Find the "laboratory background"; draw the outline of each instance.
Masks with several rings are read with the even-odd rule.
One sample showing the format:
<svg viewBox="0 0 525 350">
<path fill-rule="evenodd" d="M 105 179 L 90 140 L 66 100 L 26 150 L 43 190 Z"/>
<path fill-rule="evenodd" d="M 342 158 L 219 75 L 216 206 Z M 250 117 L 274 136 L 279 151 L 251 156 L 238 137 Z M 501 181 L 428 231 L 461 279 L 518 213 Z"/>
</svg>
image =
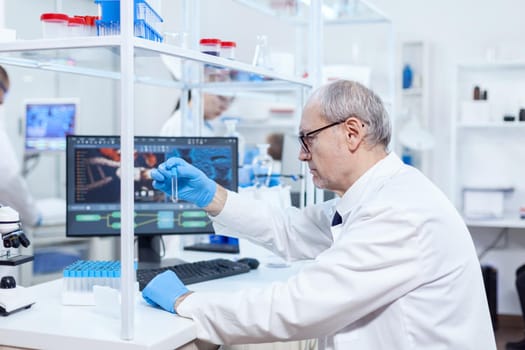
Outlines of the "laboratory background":
<svg viewBox="0 0 525 350">
<path fill-rule="evenodd" d="M 407 163 L 418 168 L 451 199 L 465 219 L 483 267 L 487 294 L 492 316 L 499 315 L 499 327 L 514 328 L 513 339 L 519 338 L 523 328 L 522 312 L 515 284 L 516 271 L 525 261 L 525 54 L 523 16 L 525 4 L 517 0 L 485 1 L 462 0 L 424 1 L 412 0 L 324 1 L 321 10 L 325 20 L 321 35 L 308 31 L 311 18 L 307 12 L 301 19 L 293 19 L 311 2 L 300 0 L 243 1 L 221 0 L 183 1 L 178 0 L 150 0 L 150 4 L 159 18 L 146 13 L 146 39 L 180 48 L 206 52 L 206 44 L 212 54 L 227 53 L 229 59 L 291 78 L 291 82 L 240 71 L 220 69 L 212 64 L 199 64 L 203 89 L 193 95 L 188 106 L 181 106 L 182 114 L 198 111 L 191 102 L 204 100 L 204 94 L 219 95 L 228 102 L 217 117 L 198 125 L 191 118 L 187 123 L 201 134 L 209 127 L 215 136 L 239 136 L 239 169 L 265 152 L 271 134 L 280 134 L 283 150 L 272 160 L 276 171 L 288 176 L 279 178 L 279 188 L 287 188 L 287 198 L 278 205 L 299 205 L 302 191 L 315 192 L 310 185 L 302 183 L 296 138 L 302 103 L 309 90 L 301 81 L 316 80 L 315 85 L 337 79 L 357 80 L 378 93 L 389 111 L 393 126 L 392 149 Z M 0 112 L 0 116 L 31 194 L 43 211 L 44 224 L 27 230 L 32 242 L 29 254 L 34 255 L 34 263 L 21 265 L 13 272 L 20 284 L 28 287 L 60 277 L 69 261 L 57 257 L 118 260 L 120 247 L 116 237 L 64 237 L 64 223 L 67 177 L 65 139 L 54 145 L 44 145 L 28 140 L 29 118 L 37 118 L 39 106 L 58 104 L 73 109 L 74 123 L 67 132 L 76 135 L 109 136 L 120 135 L 123 91 L 120 56 L 110 47 L 82 47 L 81 38 L 77 49 L 60 47 L 62 38 L 109 36 L 116 33 L 110 22 L 96 26 L 94 17 L 100 15 L 102 0 L 0 0 L 0 64 L 8 71 L 10 85 Z M 178 101 L 186 103 L 180 82 L 188 78 L 184 61 L 170 55 L 155 54 L 135 55 L 133 99 L 124 102 L 133 108 L 134 135 L 157 137 L 174 112 Z M 2 46 L 25 41 L 34 41 L 33 48 L 1 50 Z M 55 40 L 58 50 L 41 50 L 38 39 Z M 83 21 L 57 24 L 64 19 L 56 14 L 83 16 Z M 267 82 L 271 88 L 261 92 L 249 86 Z M 195 16 L 187 18 L 182 8 L 196 6 Z M 239 185 L 254 185 L 245 181 L 239 171 Z M 213 39 L 231 43 L 221 48 Z M 197 37 L 187 29 L 196 27 Z M 343 20 L 355 15 L 353 22 Z M 220 87 L 230 82 L 231 88 Z M 287 90 L 288 83 L 295 87 Z"/>
</svg>

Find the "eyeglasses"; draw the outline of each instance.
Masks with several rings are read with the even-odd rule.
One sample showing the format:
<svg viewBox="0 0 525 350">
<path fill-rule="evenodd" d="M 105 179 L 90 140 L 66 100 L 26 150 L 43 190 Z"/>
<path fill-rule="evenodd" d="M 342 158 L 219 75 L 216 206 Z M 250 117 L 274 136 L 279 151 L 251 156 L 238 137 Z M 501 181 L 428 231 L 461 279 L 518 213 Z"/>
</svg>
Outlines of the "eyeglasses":
<svg viewBox="0 0 525 350">
<path fill-rule="evenodd" d="M 8 90 L 4 83 L 5 82 L 0 81 L 0 89 L 4 92 L 2 93 L 7 94 Z"/>
<path fill-rule="evenodd" d="M 310 151 L 309 147 L 310 147 L 313 140 L 317 135 L 319 133 L 324 130 L 339 124 L 343 123 L 345 121 L 338 121 L 325 126 L 306 133 L 304 134 L 299 134 L 298 138 L 301 144 L 302 148 L 305 153 L 310 153 Z"/>
<path fill-rule="evenodd" d="M 218 97 L 220 101 L 229 105 L 230 104 L 234 101 L 235 97 L 233 96 L 228 96 L 218 95 Z"/>
</svg>

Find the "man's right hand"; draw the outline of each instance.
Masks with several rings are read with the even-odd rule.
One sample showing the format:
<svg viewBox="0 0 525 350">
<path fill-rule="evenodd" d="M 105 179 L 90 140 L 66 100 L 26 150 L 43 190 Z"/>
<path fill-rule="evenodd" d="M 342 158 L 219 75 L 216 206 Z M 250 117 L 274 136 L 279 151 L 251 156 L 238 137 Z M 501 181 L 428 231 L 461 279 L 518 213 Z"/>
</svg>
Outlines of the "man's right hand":
<svg viewBox="0 0 525 350">
<path fill-rule="evenodd" d="M 181 158 L 176 157 L 172 157 L 151 171 L 151 176 L 154 180 L 153 187 L 164 192 L 169 195 L 172 195 L 172 181 L 178 185 L 178 198 L 195 204 L 202 208 L 208 206 L 212 201 L 217 190 L 217 184 L 206 176 L 202 171 L 190 164 Z M 177 176 L 176 182 L 172 179 Z"/>
</svg>

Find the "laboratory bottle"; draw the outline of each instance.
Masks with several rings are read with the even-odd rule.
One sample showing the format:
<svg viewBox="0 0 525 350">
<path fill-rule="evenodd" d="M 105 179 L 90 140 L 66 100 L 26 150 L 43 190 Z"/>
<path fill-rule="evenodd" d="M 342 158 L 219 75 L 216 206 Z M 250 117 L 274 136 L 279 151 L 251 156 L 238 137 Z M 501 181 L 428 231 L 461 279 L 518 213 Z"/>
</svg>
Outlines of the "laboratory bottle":
<svg viewBox="0 0 525 350">
<path fill-rule="evenodd" d="M 269 154 L 268 155 L 269 144 L 257 144 L 258 151 L 258 155 L 254 159 L 252 163 L 252 167 L 254 178 L 254 183 L 256 187 L 263 187 L 261 186 L 269 187 L 273 168 L 273 160 Z"/>
<path fill-rule="evenodd" d="M 221 40 L 214 38 L 202 38 L 199 43 L 200 45 L 200 51 L 205 54 L 216 56 L 220 55 Z M 204 71 L 205 79 L 207 82 L 222 81 L 223 72 L 221 67 L 216 66 L 208 64 L 204 64 Z"/>
<path fill-rule="evenodd" d="M 220 57 L 222 57 L 228 59 L 235 60 L 235 56 L 236 42 L 232 41 L 221 41 L 220 52 Z"/>
<path fill-rule="evenodd" d="M 244 136 L 237 131 L 237 127 L 238 121 L 237 119 L 226 119 L 224 121 L 226 129 L 225 135 L 223 136 L 232 137 L 236 137 L 238 140 L 238 164 L 241 165 L 243 164 L 244 151 L 245 147 L 245 140 Z"/>
<path fill-rule="evenodd" d="M 220 57 L 222 57 L 231 60 L 235 60 L 235 56 L 236 42 L 232 41 L 221 41 L 220 52 Z M 226 81 L 229 80 L 236 80 L 236 76 L 237 74 L 235 71 L 228 68 L 223 68 L 224 79 L 222 79 Z"/>
<path fill-rule="evenodd" d="M 218 57 L 220 53 L 221 41 L 220 39 L 212 38 L 204 38 L 200 40 L 200 51 L 203 53 L 213 55 Z"/>
<path fill-rule="evenodd" d="M 402 80 L 402 85 L 403 89 L 409 89 L 412 87 L 413 73 L 411 66 L 409 64 L 405 64 L 402 74 L 403 79 Z"/>
</svg>

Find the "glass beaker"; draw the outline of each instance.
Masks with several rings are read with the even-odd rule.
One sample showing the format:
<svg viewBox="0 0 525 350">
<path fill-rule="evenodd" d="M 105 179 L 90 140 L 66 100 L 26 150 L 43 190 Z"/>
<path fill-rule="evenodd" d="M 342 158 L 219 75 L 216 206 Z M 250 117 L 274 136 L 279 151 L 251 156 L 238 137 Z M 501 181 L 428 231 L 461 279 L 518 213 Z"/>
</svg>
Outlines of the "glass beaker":
<svg viewBox="0 0 525 350">
<path fill-rule="evenodd" d="M 269 144 L 256 144 L 259 152 L 252 162 L 252 166 L 254 177 L 254 183 L 256 187 L 269 186 L 271 178 L 273 166 L 273 160 L 268 153 Z"/>
</svg>

